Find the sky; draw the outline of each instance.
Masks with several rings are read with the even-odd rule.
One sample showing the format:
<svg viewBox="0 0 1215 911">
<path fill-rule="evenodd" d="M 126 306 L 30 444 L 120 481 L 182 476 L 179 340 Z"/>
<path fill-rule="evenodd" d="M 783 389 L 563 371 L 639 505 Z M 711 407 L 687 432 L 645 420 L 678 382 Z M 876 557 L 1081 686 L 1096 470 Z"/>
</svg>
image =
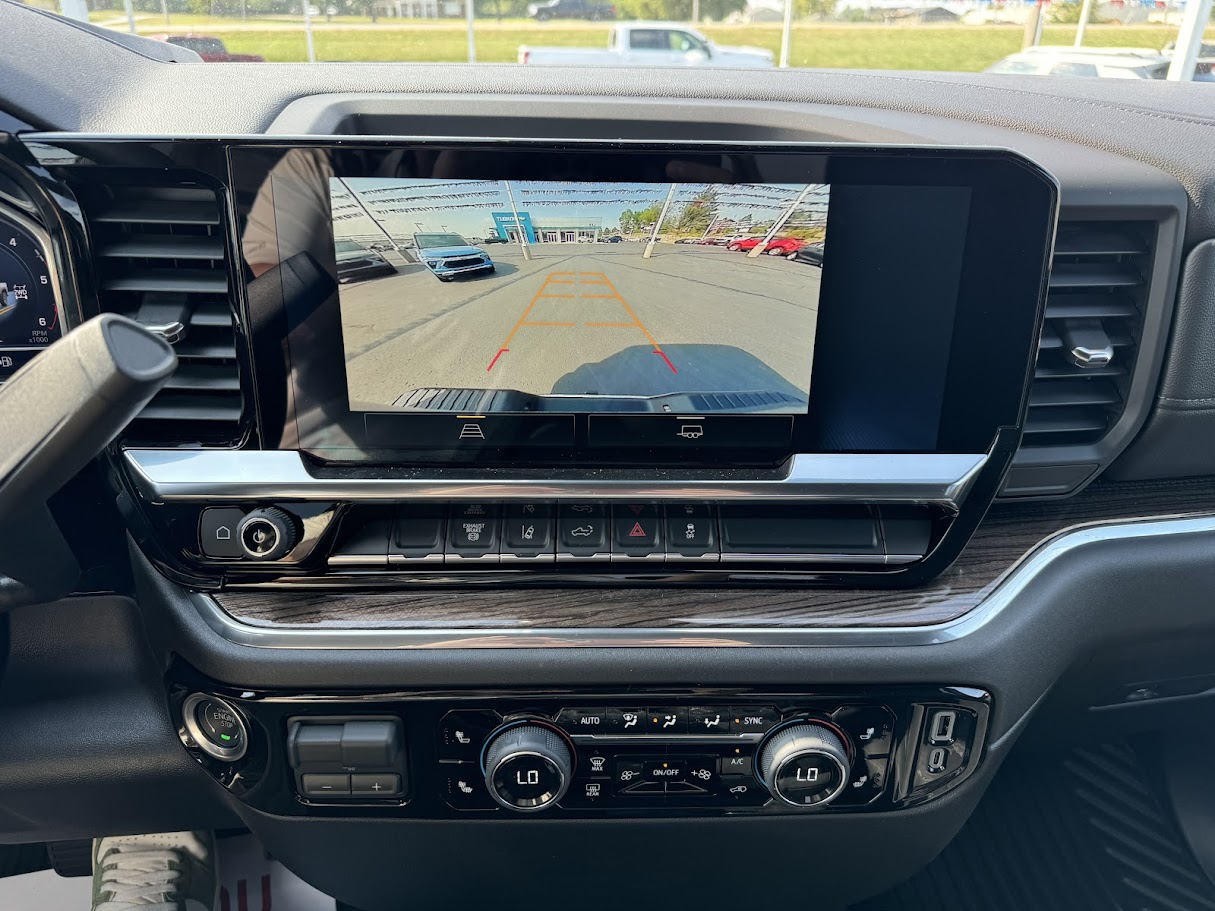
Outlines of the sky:
<svg viewBox="0 0 1215 911">
<path fill-rule="evenodd" d="M 376 221 L 393 237 L 406 237 L 419 232 L 451 231 L 470 239 L 485 237 L 493 231 L 490 213 L 512 210 L 504 181 L 466 181 L 387 178 L 332 178 L 331 198 L 336 235 L 349 237 L 377 233 Z M 542 225 L 545 217 L 600 217 L 605 230 L 617 227 L 621 213 L 628 208 L 637 211 L 663 203 L 672 185 L 668 184 L 511 181 L 509 186 L 519 212 L 528 212 L 535 224 Z M 720 185 L 718 216 L 738 221 L 748 215 L 761 223 L 783 212 L 807 186 L 803 184 L 741 185 Z M 799 208 L 798 217 L 825 219 L 828 195 L 826 185 L 814 185 Z M 709 184 L 677 184 L 670 212 L 677 213 Z"/>
</svg>

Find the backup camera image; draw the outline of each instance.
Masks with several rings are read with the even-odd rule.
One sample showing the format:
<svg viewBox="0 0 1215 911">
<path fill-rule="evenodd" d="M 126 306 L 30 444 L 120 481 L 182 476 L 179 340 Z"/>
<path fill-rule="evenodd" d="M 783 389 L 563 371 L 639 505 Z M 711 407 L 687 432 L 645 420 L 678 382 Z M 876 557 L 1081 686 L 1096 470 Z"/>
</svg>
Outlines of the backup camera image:
<svg viewBox="0 0 1215 911">
<path fill-rule="evenodd" d="M 806 413 L 827 227 L 829 186 L 821 184 L 669 184 L 332 178 L 330 192 L 350 406 L 353 411 L 400 410 L 469 411 L 533 412 L 537 411 L 661 413 L 695 409 L 722 413 Z"/>
</svg>

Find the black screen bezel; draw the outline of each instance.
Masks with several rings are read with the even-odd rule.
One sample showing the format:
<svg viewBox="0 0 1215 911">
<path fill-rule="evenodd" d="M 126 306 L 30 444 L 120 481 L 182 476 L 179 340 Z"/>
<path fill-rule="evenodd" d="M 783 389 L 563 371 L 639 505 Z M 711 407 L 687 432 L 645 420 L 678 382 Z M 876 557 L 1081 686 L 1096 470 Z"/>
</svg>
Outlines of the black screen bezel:
<svg viewBox="0 0 1215 911">
<path fill-rule="evenodd" d="M 234 185 L 250 187 L 265 177 L 276 156 L 294 149 L 321 149 L 333 154 L 338 176 L 363 177 L 378 159 L 401 150 L 418 156 L 463 155 L 469 164 L 454 177 L 473 179 L 515 179 L 501 168 L 504 154 L 535 169 L 547 162 L 580 163 L 586 175 L 574 179 L 652 180 L 653 166 L 664 158 L 731 157 L 743 179 L 756 182 L 811 180 L 832 184 L 968 187 L 971 193 L 969 222 L 936 446 L 879 450 L 972 453 L 987 451 L 999 428 L 1019 427 L 1023 419 L 1044 305 L 1058 201 L 1057 184 L 1046 171 L 1016 153 L 998 149 L 945 149 L 938 147 L 867 147 L 843 145 L 494 140 L 360 138 L 356 141 L 304 140 L 235 143 L 229 151 Z M 574 449 L 377 449 L 368 445 L 361 415 L 330 408 L 325 420 L 338 422 L 357 445 L 353 448 L 320 448 L 292 429 L 289 408 L 282 428 L 262 427 L 267 445 L 302 450 L 322 461 L 394 464 L 459 463 L 478 465 L 697 465 L 777 464 L 792 453 L 844 451 L 826 446 L 814 418 L 814 389 L 822 387 L 822 360 L 814 359 L 810 414 L 795 416 L 791 445 L 778 449 L 588 449 L 583 431 Z M 307 362 L 344 364 L 336 283 L 318 307 L 338 329 L 310 339 Z M 246 297 L 253 325 L 276 325 L 289 334 L 283 294 L 263 289 Z M 258 377 L 292 377 L 290 345 L 280 338 L 278 344 L 255 345 Z M 344 368 L 325 386 L 331 402 L 348 402 Z M 241 229 L 249 211 L 248 198 L 237 204 Z M 721 420 L 749 420 L 747 416 L 730 416 Z M 262 408 L 263 417 L 278 410 Z"/>
</svg>

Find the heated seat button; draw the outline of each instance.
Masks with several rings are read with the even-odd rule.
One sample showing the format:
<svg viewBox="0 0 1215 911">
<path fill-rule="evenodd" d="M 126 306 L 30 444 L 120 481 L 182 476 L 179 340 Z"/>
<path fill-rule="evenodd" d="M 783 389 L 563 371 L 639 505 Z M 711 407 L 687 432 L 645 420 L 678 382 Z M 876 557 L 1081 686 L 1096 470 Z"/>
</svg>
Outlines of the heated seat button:
<svg viewBox="0 0 1215 911">
<path fill-rule="evenodd" d="M 459 810 L 491 810 L 497 807 L 485 786 L 484 777 L 477 763 L 461 763 L 444 767 L 441 779 L 441 789 L 444 800 L 453 808 Z"/>
<path fill-rule="evenodd" d="M 209 508 L 202 511 L 199 526 L 199 542 L 203 554 L 208 557 L 222 559 L 237 559 L 243 557 L 244 553 L 236 531 L 246 515 L 242 510 L 233 508 Z"/>
<path fill-rule="evenodd" d="M 850 705 L 842 707 L 833 713 L 832 718 L 852 739 L 859 746 L 864 756 L 884 756 L 890 753 L 892 746 L 894 719 L 886 708 L 879 706 Z"/>
<path fill-rule="evenodd" d="M 489 732 L 499 724 L 501 719 L 497 713 L 487 710 L 461 710 L 447 713 L 440 722 L 438 733 L 438 751 L 440 761 L 460 761 L 473 762 L 479 760 L 483 743 Z"/>
<path fill-rule="evenodd" d="M 613 560 L 662 557 L 661 540 L 661 509 L 654 503 L 626 503 L 614 505 L 612 511 L 613 544 L 612 553 Z"/>
</svg>

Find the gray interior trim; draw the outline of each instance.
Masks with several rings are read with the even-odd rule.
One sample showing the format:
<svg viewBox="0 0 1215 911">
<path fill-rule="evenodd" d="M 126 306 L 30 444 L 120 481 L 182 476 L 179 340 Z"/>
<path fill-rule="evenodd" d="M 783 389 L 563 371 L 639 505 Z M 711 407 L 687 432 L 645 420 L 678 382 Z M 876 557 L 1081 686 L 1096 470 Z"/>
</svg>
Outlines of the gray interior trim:
<svg viewBox="0 0 1215 911">
<path fill-rule="evenodd" d="M 204 621 L 217 633 L 236 645 L 277 649 L 411 649 L 663 647 L 699 648 L 847 646 L 885 647 L 938 645 L 960 640 L 987 627 L 1030 585 L 1057 562 L 1091 546 L 1114 540 L 1181 539 L 1215 532 L 1215 515 L 1095 526 L 1066 533 L 1044 543 L 1004 577 L 977 608 L 956 620 L 930 626 L 873 628 L 729 628 L 697 626 L 697 618 L 688 618 L 686 629 L 466 629 L 418 630 L 257 627 L 245 624 L 225 612 L 205 593 L 191 593 L 192 602 Z"/>
<path fill-rule="evenodd" d="M 1211 306 L 1212 290 L 1215 286 L 1215 239 L 1195 246 L 1184 261 L 1177 298 L 1177 312 L 1154 411 L 1143 432 L 1111 468 L 1111 474 L 1119 479 L 1197 476 L 1215 472 L 1215 452 L 1210 445 L 1215 418 L 1215 309 Z"/>
<path fill-rule="evenodd" d="M 140 493 L 151 502 L 246 502 L 250 500 L 389 501 L 404 499 L 567 499 L 708 498 L 712 499 L 769 498 L 840 502 L 895 503 L 933 503 L 958 508 L 987 460 L 987 455 L 915 454 L 801 454 L 791 457 L 784 473 L 767 480 L 731 477 L 696 477 L 673 470 L 647 478 L 636 470 L 612 479 L 604 471 L 588 472 L 585 477 L 558 478 L 501 472 L 485 477 L 317 477 L 310 472 L 301 454 L 295 451 L 127 450 L 123 458 Z"/>
</svg>

